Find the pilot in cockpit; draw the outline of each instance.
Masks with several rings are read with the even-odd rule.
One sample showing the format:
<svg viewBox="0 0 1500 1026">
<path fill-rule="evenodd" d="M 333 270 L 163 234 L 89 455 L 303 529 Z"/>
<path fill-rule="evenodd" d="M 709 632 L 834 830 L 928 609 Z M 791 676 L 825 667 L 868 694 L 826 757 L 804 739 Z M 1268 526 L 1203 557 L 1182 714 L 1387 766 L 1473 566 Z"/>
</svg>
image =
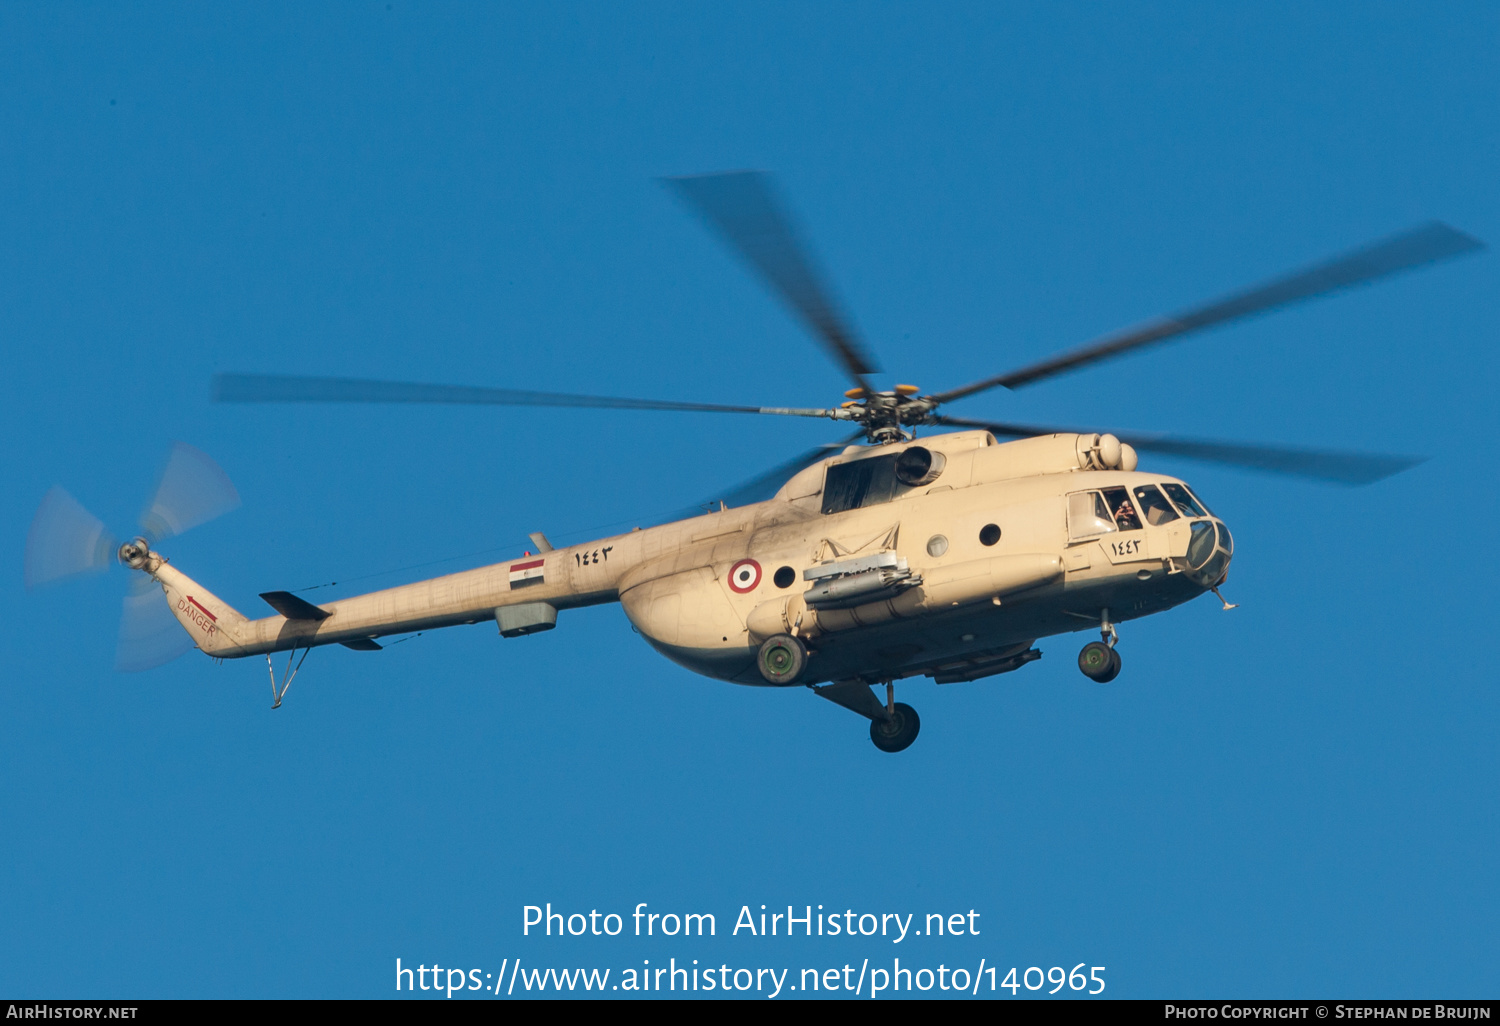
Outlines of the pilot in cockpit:
<svg viewBox="0 0 1500 1026">
<path fill-rule="evenodd" d="M 1103 495 L 1109 509 L 1113 511 L 1113 518 L 1119 530 L 1124 531 L 1139 530 L 1142 526 L 1139 516 L 1129 498 L 1127 490 L 1122 487 L 1104 489 Z"/>
</svg>

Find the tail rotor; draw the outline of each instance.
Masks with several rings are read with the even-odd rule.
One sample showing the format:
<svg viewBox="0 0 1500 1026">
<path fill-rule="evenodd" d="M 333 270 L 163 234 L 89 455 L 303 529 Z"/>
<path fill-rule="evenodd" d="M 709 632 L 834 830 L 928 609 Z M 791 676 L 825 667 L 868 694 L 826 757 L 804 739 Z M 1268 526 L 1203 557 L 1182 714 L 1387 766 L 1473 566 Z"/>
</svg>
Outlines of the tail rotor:
<svg viewBox="0 0 1500 1026">
<path fill-rule="evenodd" d="M 151 546 L 232 511 L 240 505 L 240 497 L 224 471 L 202 451 L 178 441 L 172 447 L 152 498 L 140 517 L 139 535 L 122 545 L 103 523 L 63 488 L 55 486 L 45 494 L 29 529 L 24 557 L 24 582 L 29 590 L 78 577 L 105 572 L 115 563 L 143 573 L 133 576 L 130 592 L 123 600 L 115 668 L 122 672 L 138 672 L 166 664 L 195 646 L 177 623 L 153 574 L 157 566 Z"/>
<path fill-rule="evenodd" d="M 176 442 L 162 471 L 155 494 L 140 518 L 140 527 L 145 538 L 156 544 L 232 511 L 241 505 L 240 497 L 226 473 L 204 452 L 181 442 Z"/>
<path fill-rule="evenodd" d="M 160 586 L 149 576 L 133 575 L 128 593 L 123 599 L 114 667 L 119 672 L 133 673 L 149 670 L 175 660 L 195 647 L 192 639 L 173 616 Z"/>
<path fill-rule="evenodd" d="M 54 486 L 43 498 L 28 533 L 24 561 L 24 580 L 28 590 L 77 576 L 106 571 L 111 564 L 116 542 L 103 523 L 60 486 Z"/>
</svg>

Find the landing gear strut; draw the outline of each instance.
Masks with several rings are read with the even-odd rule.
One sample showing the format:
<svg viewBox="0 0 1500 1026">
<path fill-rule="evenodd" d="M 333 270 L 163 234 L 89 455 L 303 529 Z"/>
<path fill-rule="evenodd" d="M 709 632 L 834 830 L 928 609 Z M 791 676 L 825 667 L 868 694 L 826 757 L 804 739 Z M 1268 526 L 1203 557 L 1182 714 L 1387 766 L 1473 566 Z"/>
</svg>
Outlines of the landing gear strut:
<svg viewBox="0 0 1500 1026">
<path fill-rule="evenodd" d="M 902 751 L 913 743 L 920 729 L 920 720 L 915 710 L 907 704 L 894 702 L 894 682 L 885 682 L 885 701 L 883 705 L 868 683 L 860 678 L 822 686 L 812 685 L 812 690 L 818 695 L 869 719 L 871 740 L 880 750 L 892 753 Z"/>
<path fill-rule="evenodd" d="M 871 741 L 882 751 L 892 753 L 899 752 L 910 746 L 917 737 L 920 727 L 920 720 L 914 708 L 904 703 L 893 703 L 887 717 L 883 719 L 872 720 L 870 726 Z"/>
<path fill-rule="evenodd" d="M 1109 619 L 1109 612 L 1107 608 L 1101 611 L 1101 641 L 1089 643 L 1083 647 L 1078 658 L 1079 668 L 1084 675 L 1099 683 L 1107 683 L 1117 678 L 1122 666 L 1121 658 L 1114 647 L 1118 640 L 1117 631 Z"/>
</svg>

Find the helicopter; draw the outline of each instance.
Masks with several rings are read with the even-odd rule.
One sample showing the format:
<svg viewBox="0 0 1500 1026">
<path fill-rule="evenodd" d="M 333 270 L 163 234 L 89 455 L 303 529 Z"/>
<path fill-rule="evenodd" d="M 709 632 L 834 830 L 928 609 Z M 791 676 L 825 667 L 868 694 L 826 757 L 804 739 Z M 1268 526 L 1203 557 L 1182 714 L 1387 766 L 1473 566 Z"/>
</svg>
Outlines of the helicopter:
<svg viewBox="0 0 1500 1026">
<path fill-rule="evenodd" d="M 317 605 L 286 590 L 260 594 L 274 614 L 251 619 L 175 567 L 154 545 L 239 504 L 228 478 L 204 453 L 178 443 L 136 538 L 118 545 L 99 521 L 59 488 L 48 493 L 28 535 L 25 576 L 29 586 L 120 563 L 144 586 L 127 600 L 122 637 L 137 649 L 162 641 L 144 618 L 164 602 L 180 628 L 169 643 L 220 659 L 265 656 L 277 708 L 311 648 L 337 644 L 360 652 L 381 650 L 380 638 L 466 624 L 495 623 L 503 639 L 552 631 L 566 610 L 618 601 L 633 627 L 661 654 L 703 677 L 747 685 L 805 688 L 869 720 L 870 739 L 882 752 L 904 751 L 917 737 L 921 721 L 910 704 L 895 701 L 896 682 L 924 676 L 945 685 L 1015 672 L 1041 656 L 1037 640 L 1082 631 L 1099 632 L 1077 655 L 1084 677 L 1105 685 L 1120 674 L 1119 625 L 1213 593 L 1219 599 L 1235 549 L 1229 527 L 1184 480 L 1142 468 L 1140 453 L 1154 453 L 1353 485 L 1372 483 L 1421 462 L 1415 457 L 1306 449 L 994 421 L 949 415 L 950 404 L 996 389 L 1017 389 L 1234 321 L 1484 248 L 1480 240 L 1435 221 L 1209 303 L 1111 335 L 1026 367 L 932 394 L 906 383 L 878 391 L 874 357 L 838 308 L 765 172 L 737 171 L 662 180 L 764 281 L 850 379 L 838 404 L 816 408 L 734 405 L 356 379 L 229 373 L 214 377 L 213 400 L 226 403 L 423 403 L 576 407 L 823 418 L 855 429 L 847 437 L 803 452 L 727 493 L 707 512 L 559 548 L 537 531 L 523 557 Z M 127 658 L 121 668 L 148 666 L 155 658 Z M 279 679 L 271 656 L 289 653 Z"/>
</svg>

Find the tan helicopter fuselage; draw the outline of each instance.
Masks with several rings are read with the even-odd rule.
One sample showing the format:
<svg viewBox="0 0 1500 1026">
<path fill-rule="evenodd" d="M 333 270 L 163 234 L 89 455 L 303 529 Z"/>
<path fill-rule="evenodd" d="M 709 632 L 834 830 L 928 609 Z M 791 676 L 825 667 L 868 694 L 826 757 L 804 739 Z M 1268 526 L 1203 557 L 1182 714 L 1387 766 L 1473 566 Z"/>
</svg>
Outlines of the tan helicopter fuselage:
<svg viewBox="0 0 1500 1026">
<path fill-rule="evenodd" d="M 374 637 L 494 620 L 508 637 L 548 630 L 567 609 L 619 600 L 634 627 L 659 651 L 698 674 L 746 684 L 764 684 L 755 656 L 766 637 L 787 632 L 802 638 L 812 656 L 799 684 L 860 679 L 872 682 L 926 674 L 941 681 L 970 679 L 1022 666 L 1035 639 L 1150 615 L 1196 597 L 1223 580 L 1232 546 L 1226 529 L 1199 507 L 1150 511 L 1136 498 L 1128 517 L 1114 518 L 1117 499 L 1184 485 L 1175 478 L 1123 469 L 1135 463 L 1106 435 L 1055 435 L 1000 444 L 985 431 L 964 431 L 894 445 L 852 447 L 795 475 L 771 500 L 316 606 L 279 604 L 284 614 L 251 621 L 153 553 L 146 569 L 162 584 L 173 611 L 204 652 L 216 657 L 237 657 L 338 643 L 372 649 Z M 847 483 L 869 468 L 831 469 L 862 461 L 896 457 L 919 446 L 936 470 L 918 484 L 887 481 L 887 491 L 873 497 L 846 489 L 837 500 L 824 490 L 839 472 Z"/>
</svg>

